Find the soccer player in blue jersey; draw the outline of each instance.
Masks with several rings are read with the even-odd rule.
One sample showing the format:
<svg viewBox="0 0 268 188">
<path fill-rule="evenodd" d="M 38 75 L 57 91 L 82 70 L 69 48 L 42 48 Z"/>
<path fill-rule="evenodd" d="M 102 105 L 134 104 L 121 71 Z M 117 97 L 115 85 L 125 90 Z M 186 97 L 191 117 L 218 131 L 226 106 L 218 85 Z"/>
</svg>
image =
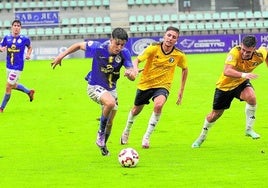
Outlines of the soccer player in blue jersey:
<svg viewBox="0 0 268 188">
<path fill-rule="evenodd" d="M 6 51 L 7 53 L 6 59 L 7 77 L 6 89 L 4 97 L 0 107 L 0 113 L 3 112 L 11 96 L 11 93 L 12 89 L 18 90 L 25 93 L 29 96 L 31 102 L 33 100 L 34 96 L 34 90 L 30 90 L 28 89 L 23 85 L 19 83 L 18 82 L 19 79 L 22 72 L 24 68 L 24 58 L 28 60 L 30 59 L 31 51 L 32 53 L 32 48 L 30 39 L 26 36 L 20 34 L 21 28 L 21 22 L 18 20 L 14 20 L 12 23 L 11 29 L 11 33 L 7 35 L 1 40 L 0 45 L 0 52 L 2 52 Z M 25 49 L 27 46 L 27 50 L 25 55 L 24 57 Z"/>
<path fill-rule="evenodd" d="M 92 67 L 86 79 L 88 80 L 88 86 L 87 91 L 90 98 L 94 101 L 102 106 L 102 114 L 100 120 L 100 124 L 97 136 L 96 144 L 101 150 L 102 155 L 105 156 L 110 155 L 106 145 L 108 139 L 110 135 L 114 117 L 116 113 L 118 107 L 118 103 L 116 87 L 117 80 L 119 79 L 121 66 L 122 67 L 123 65 L 126 69 L 124 75 L 130 80 L 135 80 L 137 73 L 133 68 L 130 51 L 124 47 L 128 39 L 128 34 L 124 29 L 120 28 L 115 28 L 112 32 L 110 40 L 103 43 L 97 41 L 79 42 L 72 45 L 63 52 L 58 55 L 51 64 L 54 69 L 58 64 L 60 65 L 63 58 L 68 55 L 79 50 L 83 50 L 89 52 L 93 54 Z"/>
</svg>

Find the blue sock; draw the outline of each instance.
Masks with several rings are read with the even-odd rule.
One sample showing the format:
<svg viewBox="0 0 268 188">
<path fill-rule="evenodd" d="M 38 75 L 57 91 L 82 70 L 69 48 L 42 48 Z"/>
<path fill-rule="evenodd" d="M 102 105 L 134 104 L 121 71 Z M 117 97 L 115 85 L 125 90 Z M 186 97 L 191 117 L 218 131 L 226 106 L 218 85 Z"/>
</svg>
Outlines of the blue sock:
<svg viewBox="0 0 268 188">
<path fill-rule="evenodd" d="M 4 109 L 9 100 L 11 96 L 11 94 L 5 94 L 4 97 L 3 102 L 2 100 L 1 108 Z"/>
<path fill-rule="evenodd" d="M 29 89 L 25 88 L 22 84 L 18 84 L 16 88 L 16 90 L 18 90 L 28 94 L 30 91 Z"/>
<path fill-rule="evenodd" d="M 105 132 L 106 125 L 108 120 L 108 118 L 107 118 L 102 115 L 100 119 L 100 130 L 101 132 Z"/>
</svg>

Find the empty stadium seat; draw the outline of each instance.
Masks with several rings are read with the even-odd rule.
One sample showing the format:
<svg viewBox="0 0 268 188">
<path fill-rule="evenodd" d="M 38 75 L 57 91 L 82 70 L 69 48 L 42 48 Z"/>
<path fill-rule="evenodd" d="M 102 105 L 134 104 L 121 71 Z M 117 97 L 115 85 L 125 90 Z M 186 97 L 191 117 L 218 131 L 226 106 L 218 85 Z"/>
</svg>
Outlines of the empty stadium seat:
<svg viewBox="0 0 268 188">
<path fill-rule="evenodd" d="M 146 26 L 146 30 L 149 32 L 154 32 L 154 24 L 147 24 Z"/>
<path fill-rule="evenodd" d="M 153 22 L 153 16 L 151 15 L 146 15 L 145 20 L 148 24 L 149 23 Z"/>
<path fill-rule="evenodd" d="M 37 28 L 36 30 L 36 34 L 40 36 L 46 35 L 45 34 L 45 29 L 43 28 Z"/>
<path fill-rule="evenodd" d="M 36 34 L 36 29 L 35 28 L 31 28 L 29 29 L 28 30 L 28 34 L 31 38 L 31 36 L 35 36 Z"/>
<path fill-rule="evenodd" d="M 10 27 L 11 25 L 11 21 L 9 20 L 4 20 L 3 25 L 5 27 Z"/>
<path fill-rule="evenodd" d="M 87 17 L 87 23 L 90 24 L 94 24 L 94 18 L 92 17 Z"/>
<path fill-rule="evenodd" d="M 220 19 L 224 20 L 228 20 L 229 19 L 228 14 L 227 12 L 221 12 L 220 15 Z"/>
<path fill-rule="evenodd" d="M 266 28 L 268 28 L 268 20 L 264 20 L 263 22 L 263 26 Z"/>
<path fill-rule="evenodd" d="M 155 14 L 154 17 L 154 22 L 161 22 L 162 18 L 161 20 L 161 15 L 159 14 Z"/>
<path fill-rule="evenodd" d="M 262 13 L 260 11 L 256 11 L 253 13 L 254 19 L 258 19 L 262 18 Z"/>
<path fill-rule="evenodd" d="M 88 27 L 87 28 L 87 33 L 92 34 L 96 33 L 95 32 L 95 31 L 94 27 L 90 26 Z"/>
<path fill-rule="evenodd" d="M 145 17 L 142 15 L 138 15 L 137 18 L 137 22 L 145 22 Z"/>
<path fill-rule="evenodd" d="M 69 2 L 69 6 L 72 7 L 77 7 L 78 5 L 77 6 L 77 1 L 75 0 L 73 0 Z"/>
<path fill-rule="evenodd" d="M 45 2 L 45 7 L 49 9 L 52 8 L 53 8 L 54 4 L 52 3 L 54 2 L 48 1 Z"/>
<path fill-rule="evenodd" d="M 170 16 L 170 20 L 176 22 L 178 21 L 178 15 L 176 14 L 171 14 Z"/>
<path fill-rule="evenodd" d="M 247 27 L 247 25 L 245 21 L 239 21 L 238 23 L 238 27 L 241 29 L 246 29 Z"/>
<path fill-rule="evenodd" d="M 189 23 L 188 25 L 188 29 L 192 31 L 194 31 L 198 28 L 196 28 L 196 23 Z"/>
<path fill-rule="evenodd" d="M 264 27 L 263 22 L 262 20 L 259 20 L 255 21 L 255 27 L 259 29 L 262 29 Z"/>
<path fill-rule="evenodd" d="M 146 28 L 145 25 L 138 25 L 138 31 L 141 32 L 146 32 Z"/>
<path fill-rule="evenodd" d="M 86 0 L 86 6 L 90 7 L 94 5 L 92 0 Z"/>
<path fill-rule="evenodd" d="M 130 32 L 135 33 L 138 31 L 137 25 L 131 25 L 130 28 Z"/>
<path fill-rule="evenodd" d="M 78 27 L 71 27 L 70 30 L 70 34 L 74 35 L 78 35 L 79 33 Z"/>
<path fill-rule="evenodd" d="M 187 16 L 187 20 L 190 21 L 194 21 L 196 19 L 195 14 L 188 14 Z"/>
<path fill-rule="evenodd" d="M 152 4 L 159 4 L 160 3 L 159 0 L 151 0 Z"/>
<path fill-rule="evenodd" d="M 61 33 L 64 35 L 69 35 L 70 33 L 69 27 L 64 27 L 63 29 L 62 27 Z"/>
<path fill-rule="evenodd" d="M 70 20 L 70 24 L 73 25 L 77 25 L 79 23 L 77 18 L 76 17 L 72 17 Z"/>
<path fill-rule="evenodd" d="M 104 5 L 102 6 L 109 6 L 110 5 L 110 1 L 108 0 L 103 0 L 102 4 Z"/>
<path fill-rule="evenodd" d="M 130 15 L 129 18 L 129 22 L 131 23 L 135 23 L 137 20 L 135 15 Z"/>
<path fill-rule="evenodd" d="M 45 31 L 45 35 L 49 36 L 53 35 L 53 29 L 51 28 L 46 28 Z"/>
<path fill-rule="evenodd" d="M 230 28 L 234 30 L 238 29 L 239 27 L 238 22 L 234 21 L 230 22 Z"/>
<path fill-rule="evenodd" d="M 167 3 L 173 4 L 177 1 L 173 0 L 166 0 L 169 2 Z"/>
<path fill-rule="evenodd" d="M 203 19 L 206 20 L 211 20 L 212 16 L 211 13 L 204 13 Z"/>
<path fill-rule="evenodd" d="M 53 34 L 56 35 L 61 35 L 61 28 L 57 27 L 53 29 Z"/>
<path fill-rule="evenodd" d="M 61 23 L 63 24 L 61 25 L 68 25 L 70 23 L 68 18 L 63 18 Z"/>
<path fill-rule="evenodd" d="M 179 24 L 179 27 L 181 31 L 187 31 L 188 29 L 188 25 L 186 23 L 183 23 Z"/>
<path fill-rule="evenodd" d="M 196 29 L 199 30 L 204 30 L 205 29 L 205 25 L 201 22 L 200 22 L 196 24 Z"/>
<path fill-rule="evenodd" d="M 267 19 L 268 17 L 268 11 L 262 11 L 262 15 L 263 19 Z"/>
<path fill-rule="evenodd" d="M 218 21 L 220 18 L 220 14 L 218 12 L 214 12 L 213 14 L 212 12 L 212 19 Z"/>
<path fill-rule="evenodd" d="M 230 28 L 230 26 L 228 22 L 224 22 L 223 21 L 222 26 L 221 28 L 225 30 L 231 29 Z"/>
<path fill-rule="evenodd" d="M 253 17 L 254 19 L 254 16 L 252 12 L 253 11 L 247 11 L 245 14 L 245 18 L 248 18 L 246 19 L 251 20 Z"/>
<path fill-rule="evenodd" d="M 155 31 L 160 32 L 164 31 L 163 30 L 162 24 L 155 24 Z"/>
<path fill-rule="evenodd" d="M 94 6 L 98 6 L 96 7 L 102 6 L 102 4 L 101 0 L 94 0 L 93 3 L 94 1 Z"/>
<path fill-rule="evenodd" d="M 150 5 L 151 4 L 151 0 L 143 0 L 143 3 L 146 5 Z"/>
<path fill-rule="evenodd" d="M 112 30 L 111 26 L 104 26 L 104 33 L 106 33 L 110 34 L 112 31 Z"/>
<path fill-rule="evenodd" d="M 237 12 L 229 12 L 228 17 L 230 20 L 235 20 L 237 18 L 236 13 Z"/>
<path fill-rule="evenodd" d="M 6 29 L 2 30 L 2 35 L 4 36 L 10 34 L 10 29 Z"/>
<path fill-rule="evenodd" d="M 95 23 L 100 24 L 104 23 L 103 22 L 103 20 L 101 16 L 97 16 L 96 18 L 95 16 Z"/>
<path fill-rule="evenodd" d="M 60 2 L 61 1 L 57 0 L 53 2 L 54 7 L 60 7 Z"/>
<path fill-rule="evenodd" d="M 209 30 L 213 30 L 213 24 L 210 22 L 206 22 L 205 25 L 205 29 Z"/>
<path fill-rule="evenodd" d="M 42 1 L 38 1 L 37 6 L 37 7 L 41 9 L 45 7 L 45 3 Z"/>
<path fill-rule="evenodd" d="M 255 21 L 247 21 L 246 24 L 247 22 L 247 27 L 250 28 L 254 28 L 255 26 Z"/>
<path fill-rule="evenodd" d="M 163 4 L 167 4 L 169 2 L 166 0 L 159 0 L 159 3 Z"/>
<path fill-rule="evenodd" d="M 4 8 L 8 10 L 11 10 L 12 9 L 12 5 L 11 2 L 5 2 L 4 4 Z"/>
<path fill-rule="evenodd" d="M 27 1 L 26 2 L 22 2 L 20 3 L 20 7 L 17 8 L 27 9 L 29 6 L 29 5 Z"/>
<path fill-rule="evenodd" d="M 128 2 L 128 5 L 135 5 L 135 0 L 128 0 L 127 4 Z"/>
<path fill-rule="evenodd" d="M 181 22 L 183 22 L 187 21 L 187 18 L 185 14 L 179 14 L 178 16 L 178 20 Z"/>
<path fill-rule="evenodd" d="M 196 16 L 195 16 L 197 20 L 198 20 L 202 21 L 204 18 L 202 13 L 196 13 Z"/>
<path fill-rule="evenodd" d="M 80 27 L 79 28 L 79 33 L 81 34 L 85 34 L 83 35 L 87 34 L 87 30 L 86 27 L 82 26 Z"/>
<path fill-rule="evenodd" d="M 103 16 L 103 23 L 107 23 L 105 24 L 111 23 L 111 18 L 109 16 L 105 16 L 104 18 Z"/>
<path fill-rule="evenodd" d="M 95 29 L 96 33 L 98 34 L 102 34 L 103 32 L 104 31 L 102 26 L 97 26 Z"/>
<path fill-rule="evenodd" d="M 237 19 L 241 20 L 245 19 L 245 13 L 240 11 L 240 12 L 237 13 Z"/>
<path fill-rule="evenodd" d="M 21 30 L 21 34 L 24 35 L 28 35 L 28 33 L 27 29 L 23 28 Z"/>
<path fill-rule="evenodd" d="M 78 19 L 78 23 L 82 25 L 82 24 L 86 24 L 86 18 L 85 17 L 81 17 Z"/>
<path fill-rule="evenodd" d="M 69 6 L 69 1 L 67 0 L 62 0 L 61 5 L 63 8 L 68 8 Z"/>
<path fill-rule="evenodd" d="M 169 14 L 163 14 L 162 17 L 162 21 L 167 22 L 171 21 L 170 20 Z"/>
<path fill-rule="evenodd" d="M 221 23 L 219 22 L 213 22 L 213 28 L 216 30 L 220 30 L 221 28 Z"/>
</svg>

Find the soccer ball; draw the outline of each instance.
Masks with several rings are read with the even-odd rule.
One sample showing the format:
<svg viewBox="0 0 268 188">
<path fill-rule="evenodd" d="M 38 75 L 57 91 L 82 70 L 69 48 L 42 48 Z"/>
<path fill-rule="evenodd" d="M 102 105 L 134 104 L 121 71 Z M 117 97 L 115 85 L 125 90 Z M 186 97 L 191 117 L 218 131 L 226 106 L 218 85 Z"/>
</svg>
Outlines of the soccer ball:
<svg viewBox="0 0 268 188">
<path fill-rule="evenodd" d="M 119 163 L 120 163 L 122 167 L 134 167 L 138 164 L 139 160 L 139 155 L 135 149 L 131 148 L 126 148 L 121 150 L 118 156 Z"/>
</svg>

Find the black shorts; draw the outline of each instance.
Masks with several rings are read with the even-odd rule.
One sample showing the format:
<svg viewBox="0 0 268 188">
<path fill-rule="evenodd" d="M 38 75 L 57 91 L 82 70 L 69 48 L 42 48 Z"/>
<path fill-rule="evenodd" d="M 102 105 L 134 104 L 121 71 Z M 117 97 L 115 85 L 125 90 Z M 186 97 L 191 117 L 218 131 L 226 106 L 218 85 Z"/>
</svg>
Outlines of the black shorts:
<svg viewBox="0 0 268 188">
<path fill-rule="evenodd" d="M 145 91 L 138 89 L 137 90 L 136 95 L 134 103 L 136 106 L 145 105 L 143 104 L 147 104 L 151 103 L 148 101 L 152 98 L 153 101 L 155 97 L 162 95 L 166 97 L 167 100 L 169 93 L 169 91 L 167 89 L 163 88 L 152 88 L 154 89 L 143 90 Z"/>
<path fill-rule="evenodd" d="M 246 80 L 236 88 L 232 90 L 228 91 L 223 91 L 216 88 L 215 91 L 214 95 L 213 108 L 215 110 L 219 110 L 226 109 L 230 108 L 231 103 L 234 98 L 240 99 L 242 101 L 240 98 L 240 95 L 243 90 L 247 87 L 253 87 L 249 81 L 250 80 Z"/>
</svg>

